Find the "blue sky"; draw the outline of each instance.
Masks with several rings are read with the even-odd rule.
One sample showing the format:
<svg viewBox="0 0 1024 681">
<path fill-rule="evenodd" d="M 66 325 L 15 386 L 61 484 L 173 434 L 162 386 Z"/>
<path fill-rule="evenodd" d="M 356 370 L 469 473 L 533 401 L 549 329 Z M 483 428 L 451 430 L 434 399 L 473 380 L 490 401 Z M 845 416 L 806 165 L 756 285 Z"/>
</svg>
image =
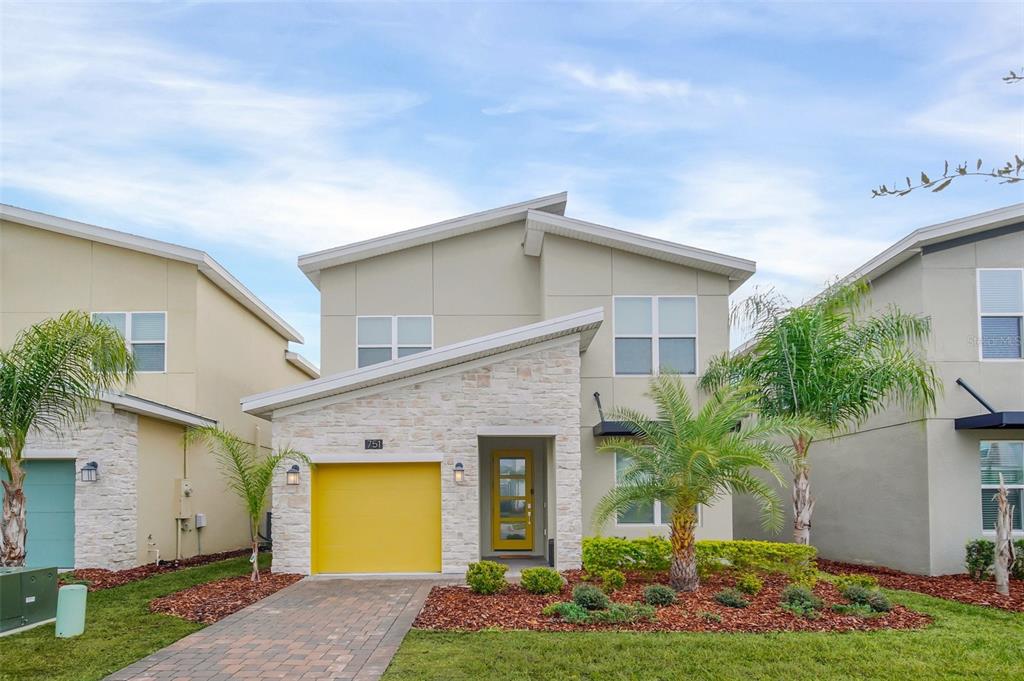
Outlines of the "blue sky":
<svg viewBox="0 0 1024 681">
<path fill-rule="evenodd" d="M 305 334 L 305 355 L 318 360 L 318 294 L 294 264 L 299 254 L 557 191 L 569 191 L 568 215 L 757 260 L 760 272 L 749 285 L 774 286 L 799 301 L 833 276 L 847 272 L 914 228 L 1024 200 L 1024 187 L 963 180 L 941 193 L 872 200 L 871 186 L 942 166 L 943 159 L 996 161 L 1024 151 L 1024 85 L 1005 85 L 1000 76 L 1024 66 L 1024 4 L 458 4 L 46 4 L 2 3 L 1 201 L 208 250 Z"/>
</svg>

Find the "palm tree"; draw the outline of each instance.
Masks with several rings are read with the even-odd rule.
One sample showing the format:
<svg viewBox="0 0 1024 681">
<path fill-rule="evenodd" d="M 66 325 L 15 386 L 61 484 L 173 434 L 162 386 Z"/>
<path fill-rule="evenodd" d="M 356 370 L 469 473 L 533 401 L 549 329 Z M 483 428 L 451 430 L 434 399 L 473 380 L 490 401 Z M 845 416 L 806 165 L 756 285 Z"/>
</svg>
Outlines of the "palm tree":
<svg viewBox="0 0 1024 681">
<path fill-rule="evenodd" d="M 714 359 L 700 381 L 705 390 L 736 382 L 752 383 L 760 387 L 759 413 L 771 417 L 798 416 L 817 422 L 819 431 L 833 435 L 861 423 L 893 402 L 915 411 L 935 408 L 936 394 L 942 388 L 930 364 L 922 356 L 923 345 L 930 332 L 930 318 L 906 313 L 893 306 L 873 316 L 861 315 L 869 302 L 867 283 L 835 283 L 807 304 L 787 310 L 786 299 L 771 291 L 751 296 L 734 311 L 734 320 L 751 325 L 754 334 L 745 351 L 731 357 L 724 355 Z M 814 434 L 794 437 L 793 490 L 794 542 L 810 544 L 810 525 L 815 501 L 810 493 L 809 450 Z"/>
<path fill-rule="evenodd" d="M 260 582 L 258 562 L 258 529 L 275 471 L 283 463 L 287 461 L 310 463 L 309 458 L 301 452 L 287 448 L 261 456 L 258 444 L 250 444 L 231 432 L 212 426 L 189 429 L 184 436 L 186 444 L 203 441 L 209 444 L 219 464 L 228 488 L 242 500 L 248 518 L 252 552 L 250 561 L 252 565 L 252 582 Z"/>
<path fill-rule="evenodd" d="M 695 553 L 695 530 L 698 520 L 698 506 L 711 504 L 728 494 L 750 494 L 762 507 L 764 527 L 777 530 L 782 526 L 782 515 L 779 498 L 772 487 L 753 473 L 758 470 L 766 470 L 782 484 L 775 464 L 789 463 L 792 454 L 790 446 L 778 442 L 780 436 L 798 437 L 805 427 L 796 419 L 778 416 L 747 419 L 756 409 L 758 397 L 750 386 L 728 385 L 715 392 L 699 411 L 695 411 L 684 382 L 678 376 L 663 375 L 652 380 L 649 394 L 656 404 L 657 417 L 653 419 L 633 409 L 617 409 L 614 417 L 629 424 L 637 437 L 608 438 L 598 450 L 628 455 L 629 463 L 615 486 L 597 504 L 594 523 L 598 526 L 635 505 L 660 501 L 664 508 L 671 509 L 670 538 L 673 553 L 669 576 L 671 586 L 679 591 L 693 591 L 699 586 Z"/>
<path fill-rule="evenodd" d="M 85 419 L 94 408 L 101 393 L 116 390 L 128 385 L 134 376 L 134 360 L 118 330 L 108 325 L 95 322 L 85 312 L 71 311 L 58 317 L 35 324 L 19 333 L 9 350 L 0 350 L 0 464 L 6 474 L 0 530 L 2 545 L 0 549 L 0 566 L 22 566 L 25 559 L 25 544 L 28 532 L 24 488 L 26 473 L 22 465 L 23 451 L 30 433 L 61 435 Z"/>
</svg>

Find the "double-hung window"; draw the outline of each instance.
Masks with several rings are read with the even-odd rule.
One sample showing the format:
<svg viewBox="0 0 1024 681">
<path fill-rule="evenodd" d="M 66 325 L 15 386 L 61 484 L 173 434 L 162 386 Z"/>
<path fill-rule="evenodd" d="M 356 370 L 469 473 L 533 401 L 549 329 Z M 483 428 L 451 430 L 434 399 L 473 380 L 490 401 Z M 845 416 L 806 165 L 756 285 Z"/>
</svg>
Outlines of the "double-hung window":
<svg viewBox="0 0 1024 681">
<path fill-rule="evenodd" d="M 1013 506 L 1012 517 L 1012 528 L 1015 532 L 1024 530 L 1024 474 L 1024 441 L 981 441 L 980 446 L 981 502 L 982 530 L 991 532 L 995 531 L 998 507 L 994 498 L 998 490 L 1000 473 L 1007 488 L 1009 505 Z"/>
<path fill-rule="evenodd" d="M 697 339 L 697 299 L 693 296 L 619 296 L 614 299 L 614 353 L 615 375 L 622 376 L 636 375 L 645 376 L 666 372 L 696 375 Z"/>
<path fill-rule="evenodd" d="M 131 350 L 135 360 L 135 370 L 140 373 L 161 373 L 166 371 L 166 355 L 167 321 L 165 312 L 99 312 L 92 315 L 94 321 L 108 324 L 117 330 Z"/>
<path fill-rule="evenodd" d="M 432 316 L 362 316 L 357 318 L 357 363 L 359 368 L 396 359 L 432 349 L 433 339 Z"/>
<path fill-rule="evenodd" d="M 633 504 L 626 510 L 617 515 L 616 521 L 617 525 L 670 525 L 672 509 L 667 503 L 657 500 L 653 502 Z M 617 451 L 615 455 L 616 474 L 614 479 L 617 485 L 631 462 L 629 456 Z M 702 524 L 702 507 L 698 505 L 697 510 L 698 525 Z"/>
<path fill-rule="evenodd" d="M 1024 328 L 1024 269 L 978 269 L 978 294 L 980 321 L 981 351 L 981 360 L 1018 360 L 1024 358 L 1024 346 L 1022 346 L 1022 332 Z"/>
</svg>

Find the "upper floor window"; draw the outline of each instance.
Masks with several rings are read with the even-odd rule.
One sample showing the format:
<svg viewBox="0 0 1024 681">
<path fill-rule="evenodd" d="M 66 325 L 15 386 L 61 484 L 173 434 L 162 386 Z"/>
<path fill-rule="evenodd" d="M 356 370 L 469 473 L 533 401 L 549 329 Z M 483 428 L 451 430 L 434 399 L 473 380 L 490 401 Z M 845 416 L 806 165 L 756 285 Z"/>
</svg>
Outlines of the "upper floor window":
<svg viewBox="0 0 1024 681">
<path fill-rule="evenodd" d="M 1017 531 L 1024 529 L 1024 511 L 1022 507 L 1024 499 L 1024 441 L 982 441 L 980 445 L 982 527 L 984 531 L 995 531 L 998 507 L 994 497 L 998 490 L 1001 473 L 1008 491 L 1008 502 L 1012 507 L 1012 530 Z"/>
<path fill-rule="evenodd" d="M 1022 346 L 1022 330 L 1024 330 L 1024 269 L 979 269 L 978 275 L 981 351 L 981 359 L 1024 359 L 1024 346 Z"/>
<path fill-rule="evenodd" d="M 670 505 L 659 500 L 649 502 L 632 504 L 628 509 L 619 513 L 616 518 L 616 523 L 620 525 L 667 525 L 671 524 L 672 509 Z M 616 452 L 615 456 L 616 474 L 616 485 L 628 468 L 631 460 L 629 456 L 620 452 Z M 698 525 L 702 525 L 702 507 L 698 504 L 697 511 Z"/>
<path fill-rule="evenodd" d="M 403 357 L 432 349 L 433 343 L 432 316 L 362 316 L 357 318 L 357 363 L 359 368 Z"/>
<path fill-rule="evenodd" d="M 100 312 L 92 314 L 94 321 L 105 323 L 115 328 L 125 340 L 134 357 L 136 371 L 142 373 L 160 373 L 166 371 L 166 353 L 167 321 L 165 312 Z"/>
<path fill-rule="evenodd" d="M 693 296 L 619 296 L 614 299 L 614 375 L 651 375 L 662 372 L 696 375 L 697 299 Z"/>
</svg>

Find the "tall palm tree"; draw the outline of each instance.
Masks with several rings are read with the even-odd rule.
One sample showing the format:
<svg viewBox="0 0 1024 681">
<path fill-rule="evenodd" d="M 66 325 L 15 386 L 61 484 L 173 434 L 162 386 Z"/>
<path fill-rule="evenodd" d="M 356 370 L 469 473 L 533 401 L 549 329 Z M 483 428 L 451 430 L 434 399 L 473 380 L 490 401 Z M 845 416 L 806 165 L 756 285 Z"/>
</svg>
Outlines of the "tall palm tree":
<svg viewBox="0 0 1024 681">
<path fill-rule="evenodd" d="M 210 446 L 219 464 L 229 490 L 233 491 L 243 502 L 248 519 L 252 551 L 251 559 L 252 569 L 251 578 L 253 582 L 260 582 L 258 562 L 258 529 L 275 471 L 280 465 L 288 461 L 310 463 L 309 458 L 301 452 L 288 448 L 262 455 L 257 444 L 250 444 L 231 432 L 212 426 L 189 429 L 185 435 L 186 444 L 204 441 Z"/>
<path fill-rule="evenodd" d="M 629 424 L 637 437 L 608 438 L 598 450 L 628 455 L 628 463 L 615 486 L 597 504 L 594 521 L 597 526 L 636 505 L 660 501 L 664 508 L 671 509 L 670 538 L 673 553 L 669 576 L 671 586 L 680 591 L 693 591 L 699 586 L 695 552 L 695 530 L 698 520 L 698 506 L 711 504 L 726 495 L 745 494 L 753 496 L 762 507 L 764 527 L 778 531 L 783 521 L 779 498 L 772 487 L 753 473 L 758 470 L 766 470 L 782 484 L 775 465 L 789 463 L 792 454 L 790 447 L 779 442 L 780 436 L 799 437 L 806 427 L 798 419 L 774 416 L 747 419 L 755 413 L 758 397 L 750 386 L 728 385 L 715 392 L 699 411 L 695 411 L 684 382 L 678 376 L 663 375 L 652 380 L 649 393 L 655 402 L 657 416 L 653 419 L 634 409 L 615 409 L 615 418 Z"/>
<path fill-rule="evenodd" d="M 0 350 L 0 464 L 6 474 L 0 530 L 2 545 L 0 549 L 0 566 L 20 566 L 24 564 L 27 534 L 26 503 L 24 488 L 26 474 L 22 464 L 23 449 L 30 434 L 63 434 L 83 420 L 93 411 L 100 393 L 126 387 L 134 376 L 134 362 L 130 351 L 118 331 L 108 325 L 95 322 L 84 312 L 72 311 L 36 324 L 20 332 L 9 350 Z"/>
<path fill-rule="evenodd" d="M 760 388 L 759 413 L 772 417 L 799 416 L 818 422 L 818 432 L 833 435 L 861 423 L 893 402 L 913 411 L 933 410 L 941 384 L 921 351 L 930 331 L 930 318 L 903 312 L 893 305 L 874 315 L 863 314 L 869 302 L 869 286 L 864 282 L 834 284 L 803 306 L 788 308 L 786 299 L 771 291 L 751 296 L 734 311 L 734 321 L 749 324 L 754 333 L 746 351 L 731 357 L 724 355 L 714 359 L 700 381 L 705 390 L 736 382 L 753 383 Z M 794 438 L 793 486 L 794 542 L 810 544 L 810 527 L 815 501 L 811 495 L 809 450 L 814 438 L 802 435 Z"/>
</svg>

